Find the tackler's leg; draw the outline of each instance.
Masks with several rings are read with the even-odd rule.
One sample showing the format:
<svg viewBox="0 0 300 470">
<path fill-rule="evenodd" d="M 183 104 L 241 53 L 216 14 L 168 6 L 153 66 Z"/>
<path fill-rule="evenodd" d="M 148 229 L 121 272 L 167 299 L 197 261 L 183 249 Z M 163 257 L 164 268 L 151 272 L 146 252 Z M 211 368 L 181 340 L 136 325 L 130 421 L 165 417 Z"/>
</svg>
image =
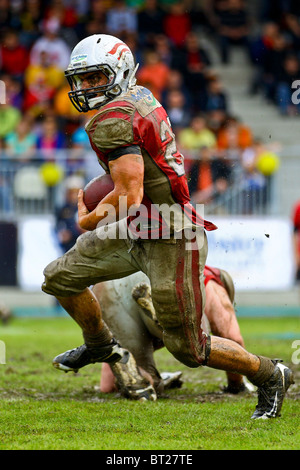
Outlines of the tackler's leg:
<svg viewBox="0 0 300 470">
<path fill-rule="evenodd" d="M 206 304 L 205 311 L 210 324 L 212 334 L 235 341 L 243 347 L 244 347 L 244 343 L 236 317 L 233 305 L 225 288 L 213 280 L 209 280 L 206 285 Z M 242 375 L 230 372 L 226 372 L 228 385 L 225 389 L 226 392 L 235 393 L 246 390 L 244 379 Z"/>
</svg>

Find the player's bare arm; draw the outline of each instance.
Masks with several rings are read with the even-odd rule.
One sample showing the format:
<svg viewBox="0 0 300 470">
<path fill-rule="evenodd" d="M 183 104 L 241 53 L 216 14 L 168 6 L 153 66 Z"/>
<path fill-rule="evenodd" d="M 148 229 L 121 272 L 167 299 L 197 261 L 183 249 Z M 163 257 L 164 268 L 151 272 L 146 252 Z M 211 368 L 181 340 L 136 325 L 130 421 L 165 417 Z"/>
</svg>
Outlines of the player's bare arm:
<svg viewBox="0 0 300 470">
<path fill-rule="evenodd" d="M 109 167 L 111 176 L 114 183 L 114 188 L 98 205 L 92 212 L 89 212 L 83 201 L 83 190 L 79 191 L 78 198 L 78 221 L 81 228 L 87 230 L 94 230 L 97 226 L 99 222 L 105 218 L 107 221 L 108 209 L 109 205 L 112 209 L 112 217 L 116 216 L 118 218 L 120 214 L 120 203 L 124 204 L 121 210 L 132 208 L 139 208 L 143 197 L 143 189 L 144 167 L 142 155 L 130 154 L 126 154 L 110 162 Z"/>
</svg>

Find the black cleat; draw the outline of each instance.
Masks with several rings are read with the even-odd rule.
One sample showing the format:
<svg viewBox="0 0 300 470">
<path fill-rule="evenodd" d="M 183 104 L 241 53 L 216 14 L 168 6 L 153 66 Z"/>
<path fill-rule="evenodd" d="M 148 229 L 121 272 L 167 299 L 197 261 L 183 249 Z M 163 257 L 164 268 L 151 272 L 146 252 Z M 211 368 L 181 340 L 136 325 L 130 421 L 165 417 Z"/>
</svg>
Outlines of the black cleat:
<svg viewBox="0 0 300 470">
<path fill-rule="evenodd" d="M 81 368 L 93 363 L 102 362 L 112 363 L 120 360 L 123 356 L 125 350 L 121 348 L 119 344 L 114 340 L 111 344 L 91 350 L 85 344 L 74 349 L 70 350 L 55 357 L 52 362 L 54 367 L 60 370 L 67 372 L 71 371 L 76 372 Z"/>
<path fill-rule="evenodd" d="M 124 354 L 121 360 L 110 365 L 112 371 L 116 379 L 116 385 L 122 395 L 127 398 L 142 401 L 156 401 L 157 396 L 153 386 L 149 382 L 149 381 L 142 376 L 139 371 L 135 360 L 132 354 L 128 351 L 124 349 Z"/>
<path fill-rule="evenodd" d="M 258 402 L 256 409 L 251 418 L 254 419 L 266 419 L 279 417 L 285 394 L 288 389 L 294 382 L 292 371 L 287 367 L 277 361 L 273 361 L 275 365 L 275 369 L 270 379 L 257 389 L 258 395 Z"/>
<path fill-rule="evenodd" d="M 91 350 L 87 348 L 86 344 L 56 356 L 53 360 L 53 366 L 58 369 L 67 372 L 71 371 L 76 372 L 81 368 L 93 363 L 104 362 L 110 363 L 111 367 L 116 379 L 118 387 L 121 393 L 124 397 L 142 401 L 155 401 L 157 397 L 154 389 L 150 383 L 141 376 L 134 358 L 130 352 L 120 347 L 116 341 L 103 347 Z"/>
</svg>

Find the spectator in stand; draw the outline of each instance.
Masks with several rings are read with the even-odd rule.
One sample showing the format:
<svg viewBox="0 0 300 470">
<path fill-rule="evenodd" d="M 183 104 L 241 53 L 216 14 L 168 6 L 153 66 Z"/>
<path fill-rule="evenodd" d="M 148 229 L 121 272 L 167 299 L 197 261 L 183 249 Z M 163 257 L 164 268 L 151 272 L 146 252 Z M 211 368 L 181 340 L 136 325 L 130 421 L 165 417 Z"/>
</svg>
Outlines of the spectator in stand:
<svg viewBox="0 0 300 470">
<path fill-rule="evenodd" d="M 186 107 L 189 107 L 189 112 L 191 112 L 191 104 L 192 100 L 189 91 L 185 85 L 182 73 L 177 69 L 171 69 L 169 74 L 167 83 L 162 93 L 162 102 L 161 102 L 164 107 L 167 107 L 167 102 L 168 96 L 171 92 L 175 91 L 179 91 L 184 94 L 184 99 Z"/>
<path fill-rule="evenodd" d="M 56 117 L 50 114 L 43 119 L 41 130 L 37 138 L 37 149 L 40 157 L 44 160 L 55 161 L 58 155 L 58 150 L 65 148 L 65 139 L 64 135 L 58 128 L 57 121 Z"/>
<path fill-rule="evenodd" d="M 154 36 L 153 46 L 159 57 L 164 63 L 170 67 L 172 66 L 173 60 L 173 51 L 169 40 L 166 36 L 162 34 L 159 34 Z"/>
<path fill-rule="evenodd" d="M 74 6 L 71 2 L 66 2 L 62 0 L 51 0 L 50 5 L 48 5 L 44 16 L 46 20 L 53 18 L 57 18 L 62 29 L 63 28 L 74 28 L 78 21 L 78 16 L 76 10 Z"/>
<path fill-rule="evenodd" d="M 103 0 L 93 0 L 92 2 L 88 2 L 88 8 L 84 15 L 80 19 L 74 29 L 75 29 L 77 36 L 81 39 L 93 34 L 98 34 L 100 32 L 107 35 L 106 20 L 107 9 Z M 84 2 L 80 2 L 81 6 Z"/>
<path fill-rule="evenodd" d="M 215 135 L 208 129 L 207 124 L 206 118 L 204 114 L 198 114 L 191 119 L 189 127 L 186 128 L 180 132 L 178 137 L 181 147 L 186 149 L 189 151 L 193 151 L 198 154 L 199 149 L 204 147 L 211 148 L 215 148 L 217 143 Z"/>
<path fill-rule="evenodd" d="M 187 127 L 178 133 L 178 143 L 183 152 L 185 156 L 185 168 L 188 173 L 193 164 L 199 157 L 199 152 L 201 148 L 215 148 L 217 141 L 215 136 L 212 131 L 209 130 L 207 126 L 206 118 L 204 114 L 198 114 L 192 118 L 188 127 Z"/>
<path fill-rule="evenodd" d="M 184 45 L 187 36 L 191 29 L 192 22 L 191 21 L 190 15 L 187 11 L 183 2 L 176 2 L 170 6 L 165 16 L 163 26 L 163 31 L 165 35 L 169 38 L 172 44 L 176 48 L 182 48 Z"/>
<path fill-rule="evenodd" d="M 98 110 L 90 111 L 87 113 L 79 113 L 77 110 L 74 114 L 69 108 L 70 100 L 65 100 L 59 91 L 57 95 L 57 103 L 55 103 L 54 109 L 56 112 L 57 121 L 60 126 L 70 138 L 68 144 L 68 150 L 66 154 L 66 164 L 65 173 L 66 175 L 79 174 L 84 177 L 88 175 L 88 180 L 93 179 L 99 172 L 100 174 L 98 161 L 92 158 L 89 139 L 85 130 L 84 126 Z M 91 173 L 90 168 L 92 167 L 93 169 L 97 168 L 98 172 Z M 63 88 L 60 92 L 68 93 Z"/>
<path fill-rule="evenodd" d="M 85 126 L 89 120 L 91 118 L 85 114 L 80 116 L 79 120 L 80 124 L 77 129 L 73 132 L 71 137 L 72 147 L 73 149 L 78 150 L 78 154 L 81 155 L 85 152 L 87 152 L 90 148 L 90 141 L 87 133 L 85 130 Z"/>
<path fill-rule="evenodd" d="M 262 89 L 263 74 L 263 69 L 264 65 L 265 57 L 269 50 L 273 50 L 276 40 L 280 33 L 279 25 L 273 22 L 268 22 L 261 26 L 261 30 L 250 42 L 250 54 L 251 60 L 254 66 L 254 72 L 250 87 L 250 93 L 255 94 Z"/>
<path fill-rule="evenodd" d="M 282 72 L 282 64 L 283 64 L 288 52 L 288 43 L 286 39 L 283 34 L 279 34 L 279 35 L 275 37 L 273 43 L 273 47 L 269 48 L 266 52 L 264 56 L 262 67 L 262 84 L 264 91 L 265 96 L 269 101 L 275 102 L 276 98 L 276 88 L 278 81 L 278 79 Z"/>
<path fill-rule="evenodd" d="M 125 0 L 115 0 L 113 4 L 112 8 L 108 9 L 106 19 L 106 26 L 108 34 L 111 34 L 118 37 L 126 33 L 136 33 L 138 28 L 137 18 L 137 14 L 136 10 L 127 6 Z"/>
<path fill-rule="evenodd" d="M 71 2 L 66 2 L 63 0 L 51 0 L 50 5 L 47 5 L 44 17 L 44 20 L 47 21 L 53 19 L 57 20 L 59 24 L 59 28 L 60 36 L 71 49 L 75 46 L 79 39 L 78 35 L 76 31 L 76 27 L 79 21 L 79 18 L 74 5 L 71 4 Z"/>
<path fill-rule="evenodd" d="M 138 29 L 138 33 L 139 39 L 143 47 L 147 47 L 154 46 L 154 42 L 157 35 L 161 35 L 163 28 L 164 13 L 159 4 L 157 0 L 145 0 L 143 8 L 137 13 Z"/>
<path fill-rule="evenodd" d="M 284 34 L 288 37 L 288 41 L 293 52 L 299 56 L 300 56 L 300 21 L 299 17 L 296 16 L 291 14 L 287 14 L 285 17 L 284 26 Z"/>
<path fill-rule="evenodd" d="M 63 205 L 56 210 L 56 224 L 55 228 L 59 244 L 64 253 L 73 247 L 78 237 L 82 232 L 78 224 L 77 214 L 78 210 L 77 206 L 79 189 L 83 189 L 85 182 L 83 178 L 76 175 L 72 175 L 65 180 L 65 201 Z"/>
<path fill-rule="evenodd" d="M 32 123 L 32 119 L 28 116 L 24 116 L 17 126 L 15 131 L 12 132 L 7 135 L 4 140 L 5 148 L 5 153 L 10 157 L 18 159 L 18 161 L 27 162 L 31 160 L 34 156 L 36 152 L 36 148 L 37 138 L 35 134 L 31 131 Z"/>
<path fill-rule="evenodd" d="M 293 209 L 292 215 L 293 233 L 293 239 L 294 251 L 295 263 L 296 271 L 295 276 L 295 280 L 300 283 L 300 200 L 299 202 L 298 200 Z"/>
<path fill-rule="evenodd" d="M 300 65 L 298 57 L 293 54 L 289 54 L 285 59 L 282 65 L 282 70 L 278 77 L 277 81 L 276 90 L 276 99 L 281 115 L 286 116 L 291 116 L 298 115 L 300 110 L 299 104 L 294 104 L 292 101 L 292 95 L 293 91 L 292 86 L 293 82 L 300 79 Z"/>
<path fill-rule="evenodd" d="M 218 109 L 213 109 L 215 110 L 208 111 L 206 112 L 207 120 L 207 126 L 210 131 L 214 134 L 216 138 L 219 134 L 221 130 L 225 127 L 228 116 L 226 112 L 224 110 Z"/>
<path fill-rule="evenodd" d="M 250 31 L 250 24 L 247 9 L 243 0 L 227 0 L 224 4 L 223 8 L 218 11 L 218 25 L 216 29 L 219 38 L 221 59 L 223 64 L 229 63 L 230 49 L 232 45 L 240 45 L 244 47 L 249 54 L 249 44 L 248 40 Z"/>
<path fill-rule="evenodd" d="M 59 89 L 55 94 L 53 101 L 53 111 L 54 111 L 60 126 L 68 135 L 72 134 L 79 124 L 80 120 L 81 113 L 73 106 L 69 98 L 68 93 L 71 89 L 67 83 Z"/>
<path fill-rule="evenodd" d="M 241 199 L 242 203 L 242 212 L 245 214 L 252 214 L 262 204 L 266 204 L 266 178 L 257 170 L 257 163 L 259 156 L 264 148 L 260 140 L 256 139 L 251 146 L 243 150 L 241 154 L 241 167 L 243 172 L 241 186 L 243 190 Z"/>
<path fill-rule="evenodd" d="M 10 104 L 12 106 L 17 109 L 22 110 L 23 108 L 23 94 L 22 83 L 18 80 L 9 75 L 3 75 L 1 76 L 1 80 L 5 85 L 5 93 L 6 99 Z"/>
<path fill-rule="evenodd" d="M 46 50 L 41 50 L 40 53 L 39 60 L 35 63 L 30 64 L 26 70 L 24 83 L 25 87 L 24 104 L 24 110 L 30 110 L 37 116 L 48 109 L 58 89 L 64 84 L 65 80 L 63 71 L 52 62 L 50 56 Z"/>
<path fill-rule="evenodd" d="M 276 39 L 280 33 L 279 25 L 273 22 L 269 21 L 269 22 L 263 24 L 258 34 L 254 36 L 250 43 L 250 51 L 253 65 L 258 65 L 262 64 L 264 57 L 266 51 L 274 47 L 274 43 Z"/>
<path fill-rule="evenodd" d="M 2 174 L 0 174 L 0 213 L 10 213 L 12 206 L 12 183 L 7 175 L 7 172 L 3 171 L 5 168 L 7 159 L 5 153 L 4 155 L 4 150 L 3 146 L 4 146 L 3 140 L 0 139 L 0 151 Z"/>
<path fill-rule="evenodd" d="M 165 88 L 167 84 L 170 73 L 170 68 L 164 63 L 160 59 L 156 51 L 151 49 L 146 51 L 144 57 L 145 61 L 141 68 L 137 72 L 137 77 L 139 85 L 143 86 L 149 89 L 153 94 L 158 101 L 161 101 L 162 93 Z"/>
<path fill-rule="evenodd" d="M 1 72 L 9 75 L 13 78 L 17 79 L 21 81 L 25 70 L 28 65 L 29 61 L 29 55 L 27 49 L 20 44 L 18 33 L 14 31 L 10 30 L 5 34 L 2 45 L 0 47 L 0 58 Z"/>
<path fill-rule="evenodd" d="M 91 19 L 91 20 L 84 22 L 82 26 L 82 32 L 78 32 L 78 36 L 83 39 L 94 34 L 99 34 L 99 30 L 103 32 L 103 34 L 108 34 L 106 27 L 106 19 L 104 25 L 100 26 L 98 21 L 94 19 Z"/>
<path fill-rule="evenodd" d="M 98 163 L 97 159 L 93 158 L 93 150 L 91 149 L 90 142 L 89 138 L 85 130 L 85 124 L 89 121 L 91 116 L 88 114 L 81 114 L 80 119 L 80 124 L 78 128 L 72 133 L 71 138 L 71 153 L 73 161 L 78 163 L 83 162 L 84 172 L 87 181 L 89 181 L 94 178 L 94 177 L 105 173 L 102 167 Z M 70 164 L 68 162 L 68 168 L 70 168 Z M 79 169 L 76 167 L 76 171 Z"/>
<path fill-rule="evenodd" d="M 7 95 L 6 98 L 6 103 L 0 104 L 0 139 L 3 140 L 7 135 L 15 130 L 22 117 L 22 115 L 19 109 L 15 107 L 10 104 Z"/>
<path fill-rule="evenodd" d="M 193 96 L 193 107 L 195 112 L 200 111 L 205 111 L 207 99 L 207 80 L 209 76 L 209 67 L 211 64 L 211 59 L 206 51 L 199 42 L 198 35 L 194 32 L 189 32 L 186 36 L 184 47 L 174 52 L 173 68 L 175 68 L 182 71 L 185 83 L 190 92 Z"/>
<path fill-rule="evenodd" d="M 228 113 L 228 98 L 227 94 L 224 89 L 223 85 L 221 81 L 218 77 L 214 77 L 209 80 L 208 81 L 207 94 L 206 111 L 208 112 L 216 110 L 221 110 L 225 112 L 223 113 Z"/>
<path fill-rule="evenodd" d="M 220 150 L 243 150 L 247 148 L 252 146 L 253 142 L 253 137 L 251 129 L 247 126 L 243 124 L 235 117 L 229 116 L 226 121 L 225 126 L 219 131 L 217 141 L 217 145 Z"/>
<path fill-rule="evenodd" d="M 178 90 L 173 90 L 168 93 L 166 100 L 166 110 L 170 119 L 172 126 L 172 128 L 175 134 L 181 131 L 188 126 L 191 118 L 189 110 L 190 109 L 186 106 L 185 97 L 179 88 Z"/>
<path fill-rule="evenodd" d="M 221 159 L 215 157 L 215 149 L 203 146 L 199 150 L 197 159 L 192 166 L 189 173 L 189 189 L 193 202 L 201 204 L 209 203 L 221 197 L 227 190 L 230 183 L 231 171 L 229 165 Z"/>
<path fill-rule="evenodd" d="M 30 49 L 34 43 L 40 36 L 40 25 L 44 16 L 45 3 L 40 0 L 25 0 L 23 10 L 20 14 L 21 27 L 20 34 L 20 41 L 26 48 Z"/>
<path fill-rule="evenodd" d="M 48 55 L 50 64 L 54 65 L 63 71 L 68 67 L 71 51 L 69 47 L 64 40 L 59 37 L 60 24 L 58 18 L 53 17 L 44 21 L 43 26 L 43 36 L 38 39 L 34 44 L 31 50 L 30 55 L 30 63 L 34 65 L 39 64 L 40 60 L 40 56 L 41 52 L 46 51 Z"/>
</svg>

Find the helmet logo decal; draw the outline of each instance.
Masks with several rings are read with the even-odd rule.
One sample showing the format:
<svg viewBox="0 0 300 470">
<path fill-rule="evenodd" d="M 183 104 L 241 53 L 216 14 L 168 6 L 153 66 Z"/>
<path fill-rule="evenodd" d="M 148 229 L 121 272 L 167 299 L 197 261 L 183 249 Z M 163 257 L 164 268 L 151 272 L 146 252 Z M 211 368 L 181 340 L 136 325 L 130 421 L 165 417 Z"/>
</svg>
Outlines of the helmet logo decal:
<svg viewBox="0 0 300 470">
<path fill-rule="evenodd" d="M 124 46 L 120 52 L 119 51 L 119 55 L 118 59 L 119 61 L 123 53 L 124 52 L 130 52 L 130 49 L 122 42 L 118 42 L 120 43 L 116 43 L 113 48 L 109 51 L 108 52 L 109 54 L 114 55 L 117 51 L 120 46 Z"/>
<path fill-rule="evenodd" d="M 87 54 L 80 54 L 82 55 L 77 55 L 72 57 L 71 60 L 71 64 L 74 68 L 75 67 L 85 66 L 87 63 L 86 58 L 87 60 Z"/>
</svg>

